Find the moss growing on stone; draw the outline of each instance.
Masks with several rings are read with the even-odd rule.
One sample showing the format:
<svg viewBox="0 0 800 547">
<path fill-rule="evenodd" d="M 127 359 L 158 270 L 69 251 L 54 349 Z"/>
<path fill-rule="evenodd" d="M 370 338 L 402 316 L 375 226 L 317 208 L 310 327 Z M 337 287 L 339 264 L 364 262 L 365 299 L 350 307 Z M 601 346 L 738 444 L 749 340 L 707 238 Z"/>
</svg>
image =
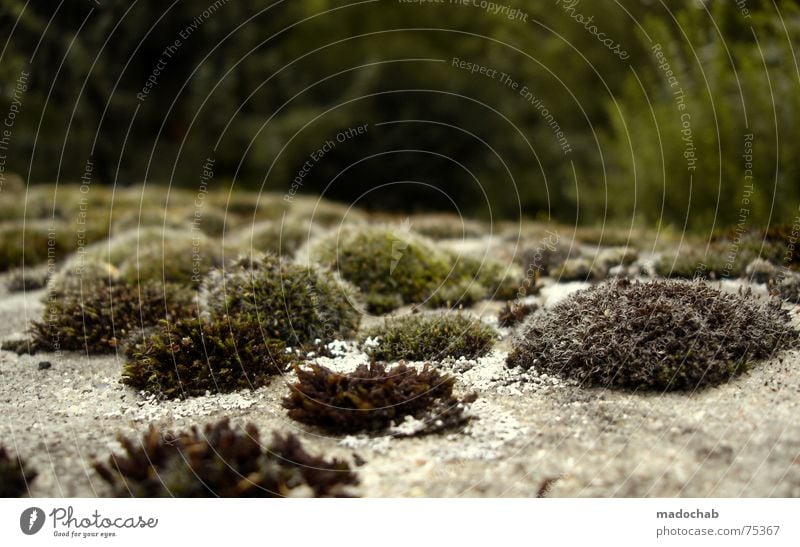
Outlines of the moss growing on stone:
<svg viewBox="0 0 800 547">
<path fill-rule="evenodd" d="M 538 310 L 539 306 L 536 304 L 529 304 L 517 303 L 508 301 L 498 313 L 497 319 L 500 327 L 509 328 L 513 327 L 521 323 L 531 314 Z"/>
<path fill-rule="evenodd" d="M 35 346 L 40 349 L 82 351 L 92 354 L 112 353 L 129 336 L 139 335 L 162 320 L 173 320 L 196 313 L 193 291 L 180 285 L 155 281 L 144 282 L 140 285 L 123 283 L 113 279 L 113 273 L 103 274 L 103 265 L 95 264 L 81 274 L 62 272 L 51 281 L 48 293 L 44 298 L 45 306 L 42 319 L 33 323 L 32 330 Z"/>
<path fill-rule="evenodd" d="M 17 456 L 11 456 L 4 447 L 0 446 L 0 498 L 12 498 L 21 497 L 28 494 L 30 483 L 34 481 L 38 473 Z"/>
<path fill-rule="evenodd" d="M 776 266 L 798 267 L 797 251 L 791 244 L 791 227 L 780 226 L 766 230 L 754 229 L 740 233 L 732 232 L 716 235 L 706 247 L 685 246 L 679 253 L 665 253 L 655 262 L 655 272 L 662 277 L 691 279 L 695 277 L 706 277 L 714 279 L 743 277 L 747 274 L 747 266 L 757 260 L 764 260 Z"/>
<path fill-rule="evenodd" d="M 419 214 L 410 218 L 410 224 L 417 233 L 435 240 L 440 239 L 453 239 L 480 238 L 490 234 L 490 228 L 482 223 L 474 220 L 468 220 L 454 214 L 440 213 Z"/>
<path fill-rule="evenodd" d="M 217 237 L 223 234 L 226 229 L 230 230 L 238 226 L 242 220 L 239 216 L 228 212 L 209 203 L 204 203 L 200 206 L 196 206 L 194 198 L 184 196 L 184 201 L 180 195 L 175 195 L 169 201 L 182 205 L 170 206 L 160 203 L 150 206 L 142 205 L 141 211 L 139 204 L 120 211 L 115 207 L 113 216 L 111 220 L 111 233 L 116 234 L 131 230 L 144 229 L 167 229 L 173 231 L 185 231 L 192 230 L 199 231 L 209 236 Z"/>
<path fill-rule="evenodd" d="M 487 297 L 488 292 L 486 288 L 474 279 L 462 277 L 450 277 L 433 293 L 429 297 L 426 302 L 427 306 L 434 308 L 441 308 L 458 309 L 471 306 Z M 390 310 L 394 308 L 388 307 L 384 309 Z M 378 309 L 375 305 L 373 308 Z"/>
<path fill-rule="evenodd" d="M 670 253 L 666 253 L 662 255 L 655 261 L 654 266 L 655 273 L 661 277 L 667 278 L 692 279 L 713 274 L 713 269 L 709 273 L 708 262 L 708 258 L 698 251 L 691 249 L 676 255 Z"/>
<path fill-rule="evenodd" d="M 130 282 L 152 280 L 179 283 L 189 286 L 198 287 L 207 273 L 213 268 L 222 265 L 221 246 L 218 242 L 199 232 L 177 232 L 159 242 L 152 243 L 140 248 L 119 265 L 120 275 L 123 280 Z"/>
<path fill-rule="evenodd" d="M 768 285 L 770 293 L 791 304 L 800 304 L 800 274 L 789 272 L 770 280 Z"/>
<path fill-rule="evenodd" d="M 640 283 L 621 280 L 603 284 L 577 293 L 526 323 L 526 329 L 516 340 L 507 360 L 509 366 L 531 368 L 577 380 L 586 385 L 628 389 L 689 390 L 726 381 L 746 370 L 752 361 L 770 358 L 776 351 L 797 345 L 798 334 L 790 324 L 788 314 L 773 302 L 761 304 L 746 294 L 723 293 L 701 282 L 659 281 Z"/>
<path fill-rule="evenodd" d="M 361 337 L 366 352 L 373 360 L 382 361 L 413 360 L 413 361 L 438 360 L 449 357 L 473 359 L 486 355 L 493 345 L 496 335 L 495 330 L 480 321 L 458 313 L 447 314 L 409 315 L 385 320 L 383 324 L 367 330 Z"/>
<path fill-rule="evenodd" d="M 429 240 L 412 232 L 406 226 L 365 226 L 361 227 L 348 227 L 335 234 L 320 240 L 311 246 L 310 253 L 311 259 L 336 271 L 363 291 L 371 310 L 380 313 L 390 311 L 386 307 L 402 302 L 406 304 L 423 302 L 446 280 L 451 271 L 450 257 Z"/>
<path fill-rule="evenodd" d="M 356 289 L 333 273 L 315 266 L 305 266 L 282 260 L 274 255 L 268 254 L 255 259 L 243 258 L 225 269 L 212 271 L 203 287 L 203 300 L 213 316 L 248 317 L 259 325 L 267 337 L 279 339 L 292 346 L 331 340 L 335 338 L 353 336 L 360 322 L 360 313 L 357 308 L 359 297 Z"/>
<path fill-rule="evenodd" d="M 74 248 L 75 232 L 64 223 L 59 221 L 36 220 L 32 222 L 17 221 L 0 223 L 0 271 L 33 266 L 45 263 L 48 259 L 49 252 L 58 260 L 64 259 Z"/>
<path fill-rule="evenodd" d="M 295 196 L 288 208 L 288 213 L 296 219 L 309 221 L 316 225 L 328 228 L 337 228 L 344 224 L 360 224 L 366 221 L 366 215 L 360 210 L 345 204 L 311 196 Z"/>
<path fill-rule="evenodd" d="M 336 270 L 363 291 L 369 311 L 380 314 L 388 312 L 403 305 L 424 303 L 431 307 L 451 307 L 468 306 L 486 298 L 508 299 L 516 297 L 521 287 L 525 290 L 532 289 L 532 284 L 518 265 L 505 263 L 490 257 L 479 257 L 458 254 L 440 247 L 432 241 L 412 231 L 413 224 L 348 227 L 313 243 L 308 251 L 310 259 Z"/>
<path fill-rule="evenodd" d="M 47 286 L 49 279 L 50 273 L 46 267 L 28 267 L 16 269 L 10 272 L 6 284 L 8 292 L 22 292 L 39 290 Z"/>
<path fill-rule="evenodd" d="M 291 257 L 299 249 L 319 233 L 319 229 L 306 219 L 299 219 L 288 215 L 282 220 L 267 220 L 243 228 L 231 235 L 230 240 L 234 245 L 242 249 L 249 254 L 258 255 L 264 253 L 271 253 L 283 257 Z"/>
<path fill-rule="evenodd" d="M 281 342 L 268 338 L 251 315 L 207 321 L 195 318 L 182 319 L 174 322 L 162 321 L 155 330 L 142 341 L 128 345 L 126 349 L 127 361 L 123 369 L 122 382 L 134 388 L 168 399 L 202 395 L 208 392 L 215 393 L 257 388 L 269 383 L 273 377 L 285 371 L 291 360 Z"/>
<path fill-rule="evenodd" d="M 463 255 L 456 258 L 455 274 L 464 279 L 473 280 L 486 290 L 484 298 L 496 300 L 509 300 L 518 297 L 520 293 L 527 294 L 533 294 L 534 280 L 527 279 L 520 265 L 512 263 L 506 263 L 487 257 L 479 258 L 468 255 Z"/>
<path fill-rule="evenodd" d="M 179 283 L 195 287 L 199 286 L 202 279 L 211 269 L 222 265 L 222 247 L 221 243 L 199 231 L 183 230 L 151 226 L 128 230 L 117 235 L 106 241 L 93 244 L 85 249 L 85 255 L 80 259 L 106 262 L 119 269 L 121 279 L 129 283 L 134 283 L 152 280 Z M 69 261 L 71 267 L 78 258 Z"/>
<path fill-rule="evenodd" d="M 295 368 L 299 380 L 291 388 L 291 394 L 282 401 L 291 418 L 303 423 L 319 426 L 339 433 L 350 433 L 362 431 L 374 432 L 402 423 L 408 416 L 430 423 L 430 427 L 423 428 L 425 434 L 463 424 L 467 419 L 464 411 L 467 403 L 474 401 L 474 395 L 460 400 L 453 395 L 454 378 L 439 373 L 426 365 L 421 371 L 401 364 L 389 369 L 384 364 L 374 363 L 369 365 L 360 365 L 352 373 L 346 374 L 337 373 L 318 365 Z"/>
<path fill-rule="evenodd" d="M 531 238 L 538 243 L 525 248 L 519 256 L 519 260 L 524 271 L 541 276 L 554 276 L 558 273 L 565 261 L 571 258 L 577 258 L 580 254 L 578 248 L 566 244 L 554 234 Z"/>
<path fill-rule="evenodd" d="M 262 448 L 257 427 L 249 423 L 243 430 L 230 427 L 229 420 L 225 419 L 217 423 L 206 425 L 201 432 L 197 427 L 177 434 L 159 432 L 153 425 L 141 438 L 119 437 L 124 453 L 110 456 L 106 462 L 95 462 L 94 468 L 104 481 L 110 484 L 114 497 L 175 497 L 184 498 L 207 497 L 281 497 L 301 495 L 319 497 L 348 496 L 346 488 L 358 483 L 357 477 L 346 462 L 337 459 L 329 460 L 309 454 L 295 435 L 274 433 L 270 444 Z"/>
<path fill-rule="evenodd" d="M 777 265 L 782 265 L 796 270 L 800 268 L 800 227 L 795 224 L 780 224 L 772 226 L 764 231 L 764 240 L 771 243 L 776 250 L 774 255 L 770 260 Z"/>
</svg>

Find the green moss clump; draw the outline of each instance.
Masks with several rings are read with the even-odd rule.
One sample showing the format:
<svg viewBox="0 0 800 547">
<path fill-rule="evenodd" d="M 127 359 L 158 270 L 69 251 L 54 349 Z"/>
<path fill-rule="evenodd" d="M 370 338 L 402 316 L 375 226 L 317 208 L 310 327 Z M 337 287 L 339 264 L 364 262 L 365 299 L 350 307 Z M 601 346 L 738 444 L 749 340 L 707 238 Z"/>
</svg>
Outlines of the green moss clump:
<svg viewBox="0 0 800 547">
<path fill-rule="evenodd" d="M 120 264 L 120 277 L 127 282 L 136 282 L 142 280 L 159 280 L 183 284 L 189 286 L 198 287 L 206 274 L 212 269 L 221 265 L 221 244 L 199 232 L 175 233 L 159 243 L 151 243 L 135 252 Z"/>
<path fill-rule="evenodd" d="M 282 340 L 289 345 L 304 345 L 318 341 L 326 342 L 338 337 L 348 337 L 354 334 L 360 322 L 360 313 L 356 307 L 360 298 L 356 289 L 333 273 L 314 266 L 305 266 L 281 260 L 274 255 L 269 254 L 254 259 L 242 258 L 228 268 L 211 272 L 203 286 L 203 298 L 206 306 L 213 316 L 229 315 L 233 317 L 246 316 L 261 326 L 265 336 Z"/>
<path fill-rule="evenodd" d="M 152 425 L 141 439 L 118 437 L 125 453 L 110 456 L 106 463 L 96 462 L 94 468 L 103 480 L 111 486 L 112 494 L 117 497 L 171 497 L 188 498 L 211 497 L 286 497 L 309 491 L 315 497 L 347 496 L 346 487 L 358 484 L 358 479 L 346 462 L 337 459 L 329 460 L 308 454 L 296 436 L 274 433 L 271 444 L 262 448 L 257 427 L 249 423 L 242 432 L 230 426 L 225 418 L 217 424 L 207 424 L 201 432 L 196 426 L 187 432 L 162 434 Z"/>
<path fill-rule="evenodd" d="M 340 374 L 318 365 L 311 365 L 307 368 L 295 367 L 299 381 L 291 387 L 291 394 L 282 401 L 291 418 L 303 423 L 320 426 L 337 432 L 348 433 L 363 431 L 379 431 L 400 423 L 408 416 L 431 423 L 422 431 L 429 433 L 462 424 L 468 419 L 465 414 L 465 404 L 474 401 L 474 395 L 459 401 L 453 394 L 454 378 L 440 374 L 426 365 L 421 371 L 400 364 L 390 369 L 378 362 L 368 365 L 361 365 L 349 374 Z"/>
<path fill-rule="evenodd" d="M 629 389 L 690 390 L 727 381 L 747 368 L 752 361 L 771 357 L 779 350 L 798 345 L 798 332 L 791 326 L 789 315 L 774 302 L 761 304 L 746 294 L 723 293 L 702 282 L 660 281 L 641 283 L 620 280 L 603 284 L 577 293 L 526 323 L 526 329 L 515 341 L 507 360 L 509 366 L 535 369 L 580 381 L 586 385 Z"/>
<path fill-rule="evenodd" d="M 361 210 L 350 207 L 345 204 L 311 196 L 295 196 L 288 208 L 288 213 L 297 220 L 305 220 L 326 228 L 336 228 L 344 224 L 360 224 L 366 221 L 366 216 Z"/>
<path fill-rule="evenodd" d="M 222 265 L 222 246 L 220 242 L 197 230 L 193 231 L 150 226 L 123 232 L 106 241 L 87 246 L 82 259 L 106 262 L 119 269 L 121 279 L 129 283 L 152 280 L 179 283 L 189 286 L 197 287 L 205 275 L 213 268 Z M 76 258 L 67 264 L 72 265 Z"/>
<path fill-rule="evenodd" d="M 162 399 L 182 398 L 220 392 L 230 392 L 242 389 L 254 389 L 269 383 L 273 377 L 285 371 L 291 360 L 282 342 L 266 337 L 258 323 L 246 316 L 238 318 L 222 318 L 210 321 L 195 318 L 183 319 L 174 322 L 162 321 L 155 330 L 142 341 L 128 345 L 125 352 L 127 361 L 123 368 L 122 382 L 134 388 L 153 394 Z"/>
<path fill-rule="evenodd" d="M 517 298 L 521 292 L 525 294 L 533 294 L 535 280 L 528 279 L 520 266 L 513 263 L 506 263 L 487 257 L 480 258 L 469 255 L 453 256 L 454 272 L 450 279 L 459 279 L 469 281 L 483 288 L 484 292 L 483 298 L 490 298 L 494 300 L 509 300 Z"/>
<path fill-rule="evenodd" d="M 705 256 L 700 252 L 694 249 L 689 249 L 676 255 L 668 253 L 658 258 L 654 264 L 654 269 L 656 274 L 661 277 L 667 278 L 692 279 L 700 277 L 713 276 L 721 263 L 715 256 Z M 709 269 L 709 262 L 712 262 L 712 267 Z"/>
<path fill-rule="evenodd" d="M 256 255 L 263 253 L 270 253 L 282 256 L 291 256 L 311 239 L 319 233 L 318 228 L 307 220 L 288 216 L 281 220 L 274 220 L 263 221 L 244 228 L 232 234 L 230 238 L 234 245 Z"/>
<path fill-rule="evenodd" d="M 425 303 L 432 307 L 449 307 L 468 306 L 486 298 L 508 299 L 515 298 L 522 287 L 527 290 L 533 288 L 519 266 L 484 257 L 480 258 L 467 255 L 459 256 L 438 246 L 432 241 L 411 231 L 410 224 L 397 226 L 387 225 L 349 227 L 315 242 L 309 248 L 309 258 L 337 271 L 363 291 L 369 311 L 382 314 L 407 304 Z"/>
<path fill-rule="evenodd" d="M 131 336 L 138 335 L 164 319 L 171 320 L 193 315 L 196 309 L 194 292 L 180 285 L 150 281 L 137 285 L 118 282 L 112 278 L 103 276 L 101 265 L 94 265 L 93 275 L 80 275 L 61 273 L 52 280 L 48 293 L 44 298 L 45 307 L 42 319 L 32 324 L 33 341 L 37 348 L 54 351 L 61 350 L 84 351 L 90 354 L 113 353 L 121 341 Z"/>
<path fill-rule="evenodd" d="M 494 343 L 496 336 L 495 330 L 479 321 L 457 313 L 428 315 L 410 315 L 386 320 L 383 324 L 368 330 L 360 337 L 366 352 L 373 359 L 379 361 L 413 360 L 413 361 L 438 360 L 448 357 L 475 359 L 488 353 Z"/>
<path fill-rule="evenodd" d="M 586 226 L 578 227 L 574 229 L 575 234 L 574 239 L 585 244 L 601 246 L 620 246 L 624 247 L 630 245 L 631 241 L 644 240 L 647 235 L 634 230 L 629 227 L 625 228 L 619 227 L 611 227 L 607 225 L 601 225 L 597 226 Z"/>
<path fill-rule="evenodd" d="M 370 309 L 378 313 L 389 311 L 386 306 L 401 302 L 405 304 L 424 302 L 447 278 L 451 271 L 451 262 L 447 254 L 438 248 L 430 241 L 412 232 L 405 227 L 387 226 L 347 227 L 339 232 L 316 242 L 310 248 L 311 259 L 340 273 L 343 278 L 351 282 L 364 292 Z"/>
<path fill-rule="evenodd" d="M 474 279 L 450 277 L 426 300 L 427 307 L 436 308 L 441 308 L 458 309 L 471 306 L 487 297 L 488 290 Z M 394 308 L 386 307 L 385 309 L 390 310 Z"/>
<path fill-rule="evenodd" d="M 455 214 L 440 213 L 419 214 L 410 218 L 410 224 L 416 232 L 420 234 L 435 240 L 440 239 L 451 239 L 480 238 L 490 234 L 490 229 L 482 223 L 474 220 L 467 220 Z"/>
<path fill-rule="evenodd" d="M 17 292 L 34 291 L 39 290 L 47 286 L 49 279 L 50 273 L 46 267 L 26 267 L 13 270 L 9 275 L 6 284 L 8 292 Z"/>
<path fill-rule="evenodd" d="M 788 226 L 777 226 L 766 230 L 754 229 L 740 233 L 733 232 L 716 235 L 705 250 L 691 246 L 684 247 L 677 255 L 669 253 L 662 256 L 655 264 L 655 272 L 662 277 L 690 279 L 697 277 L 707 277 L 713 279 L 744 277 L 747 266 L 757 259 L 765 260 L 776 266 L 800 267 L 800 262 L 797 258 L 798 249 L 792 244 L 792 228 Z"/>
<path fill-rule="evenodd" d="M 11 457 L 4 447 L 0 446 L 0 498 L 15 498 L 27 495 L 30 483 L 34 481 L 38 473 L 25 463 L 22 459 L 17 456 Z"/>
<path fill-rule="evenodd" d="M 43 264 L 48 260 L 48 252 L 52 252 L 56 260 L 61 260 L 75 248 L 75 235 L 74 230 L 70 230 L 65 223 L 40 220 L 31 222 L 7 222 L 0 224 L 0 271 Z"/>
</svg>

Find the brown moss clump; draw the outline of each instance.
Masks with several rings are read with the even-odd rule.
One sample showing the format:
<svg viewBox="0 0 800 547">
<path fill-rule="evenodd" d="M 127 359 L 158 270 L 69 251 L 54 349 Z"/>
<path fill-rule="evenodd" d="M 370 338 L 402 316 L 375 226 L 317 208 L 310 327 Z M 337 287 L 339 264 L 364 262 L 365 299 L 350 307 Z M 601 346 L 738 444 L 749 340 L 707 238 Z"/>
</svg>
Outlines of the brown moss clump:
<svg viewBox="0 0 800 547">
<path fill-rule="evenodd" d="M 771 294 L 791 304 L 800 304 L 800 275 L 789 271 L 788 275 L 769 280 L 769 290 Z"/>
<path fill-rule="evenodd" d="M 782 251 L 779 256 L 774 259 L 775 263 L 784 265 L 794 269 L 800 269 L 800 230 L 796 224 L 792 225 L 788 224 L 781 224 L 772 226 L 763 232 L 765 242 L 777 243 L 779 250 Z"/>
<path fill-rule="evenodd" d="M 358 483 L 357 477 L 346 462 L 337 459 L 329 460 L 308 454 L 297 437 L 275 433 L 269 446 L 261 447 L 258 428 L 249 423 L 242 431 L 231 427 L 226 418 L 217 423 L 206 425 L 201 432 L 196 426 L 187 432 L 163 435 L 152 425 L 141 439 L 118 437 L 125 453 L 110 456 L 106 463 L 96 462 L 93 467 L 111 487 L 113 495 L 119 497 L 285 497 L 299 493 L 316 497 L 335 497 L 348 495 L 344 488 Z"/>
<path fill-rule="evenodd" d="M 508 328 L 513 327 L 522 322 L 531 314 L 538 310 L 539 306 L 535 303 L 529 304 L 516 303 L 508 301 L 498 313 L 497 319 L 500 327 Z"/>
<path fill-rule="evenodd" d="M 726 381 L 747 369 L 752 361 L 771 357 L 776 351 L 797 345 L 798 334 L 790 324 L 788 313 L 773 301 L 762 305 L 747 294 L 723 293 L 700 282 L 660 281 L 639 283 L 621 280 L 606 283 L 578 293 L 528 322 L 524 333 L 516 340 L 507 360 L 509 366 L 529 367 L 577 380 L 585 384 L 614 388 L 669 390 L 689 390 Z"/>
<path fill-rule="evenodd" d="M 27 494 L 30 483 L 36 478 L 37 472 L 28 466 L 22 459 L 17 456 L 11 457 L 4 447 L 0 446 L 0 498 L 11 498 L 20 497 Z"/>
<path fill-rule="evenodd" d="M 389 369 L 384 364 L 361 365 L 349 374 L 337 373 L 318 365 L 311 365 L 307 368 L 296 367 L 298 382 L 293 385 L 291 394 L 282 401 L 291 418 L 303 423 L 320 426 L 338 432 L 349 433 L 363 431 L 378 431 L 400 423 L 408 416 L 430 423 L 423 431 L 429 433 L 462 424 L 468 419 L 465 414 L 465 404 L 475 400 L 474 394 L 461 400 L 452 395 L 455 382 L 452 377 L 440 374 L 427 365 L 420 371 L 402 364 Z"/>
<path fill-rule="evenodd" d="M 139 343 L 129 345 L 126 349 L 127 362 L 123 369 L 123 383 L 163 398 L 180 398 L 204 394 L 208 391 L 214 393 L 258 388 L 269 383 L 273 377 L 286 369 L 291 360 L 280 341 L 266 338 L 258 323 L 248 317 L 236 318 L 224 317 L 213 322 L 195 318 L 185 319 L 174 322 L 161 322 L 155 331 Z"/>
<path fill-rule="evenodd" d="M 49 294 L 45 296 L 45 309 L 42 319 L 32 324 L 32 333 L 36 347 L 47 350 L 85 351 L 90 354 L 113 353 L 122 340 L 134 335 L 140 335 L 162 320 L 173 320 L 191 315 L 196 308 L 193 291 L 180 285 L 152 280 L 138 284 L 127 284 L 99 275 L 92 275 L 82 279 L 71 276 L 57 276 L 51 284 Z"/>
<path fill-rule="evenodd" d="M 360 337 L 366 352 L 373 360 L 386 361 L 411 360 L 415 361 L 436 360 L 448 357 L 475 359 L 483 356 L 491 350 L 496 337 L 495 330 L 479 320 L 457 313 L 410 315 L 385 320 L 384 324 L 370 328 Z"/>
</svg>

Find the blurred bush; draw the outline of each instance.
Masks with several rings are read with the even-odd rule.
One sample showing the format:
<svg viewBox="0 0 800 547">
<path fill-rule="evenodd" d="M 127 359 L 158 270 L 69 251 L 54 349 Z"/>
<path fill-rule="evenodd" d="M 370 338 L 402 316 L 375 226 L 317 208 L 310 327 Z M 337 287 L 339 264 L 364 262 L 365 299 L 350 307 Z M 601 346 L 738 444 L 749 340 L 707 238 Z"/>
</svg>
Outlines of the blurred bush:
<svg viewBox="0 0 800 547">
<path fill-rule="evenodd" d="M 735 2 L 710 2 L 707 9 L 682 9 L 674 21 L 661 17 L 647 16 L 640 34 L 642 42 L 659 49 L 676 78 L 670 83 L 665 69 L 655 63 L 628 77 L 610 112 L 620 109 L 622 116 L 611 116 L 610 141 L 617 170 L 612 177 L 612 216 L 628 219 L 635 212 L 650 223 L 661 222 L 707 230 L 717 227 L 736 226 L 743 232 L 752 227 L 766 227 L 770 222 L 794 220 L 800 204 L 800 157 L 792 150 L 800 134 L 798 119 L 800 104 L 795 51 L 800 43 L 800 11 L 796 2 L 778 2 L 780 15 L 770 2 L 747 2 L 752 14 L 746 19 Z M 636 191 L 629 191 L 635 181 Z"/>
<path fill-rule="evenodd" d="M 363 2 L 347 4 L 337 0 L 177 2 L 167 7 L 154 0 L 57 3 L 0 0 L 0 24 L 11 36 L 0 64 L 5 99 L 12 104 L 22 72 L 27 74 L 6 168 L 27 173 L 32 181 L 80 179 L 91 163 L 91 179 L 105 184 L 155 180 L 192 189 L 179 199 L 188 201 L 205 184 L 243 187 L 269 193 L 272 202 L 311 192 L 363 207 L 410 211 L 437 209 L 473 216 L 551 218 L 571 223 L 638 220 L 682 227 L 688 214 L 693 228 L 740 222 L 745 134 L 753 134 L 755 186 L 746 221 L 790 220 L 798 204 L 797 161 L 792 151 L 799 110 L 794 52 L 800 18 L 795 1 L 748 1 L 749 18 L 732 2 L 679 0 L 614 2 L 530 2 L 507 0 L 497 3 L 521 10 L 518 18 L 456 3 Z M 688 173 L 680 114 L 652 47 L 659 43 L 686 95 L 697 168 Z M 485 67 L 484 74 L 454 65 L 454 59 Z M 600 42 L 594 30 L 620 46 L 616 53 Z"/>
</svg>

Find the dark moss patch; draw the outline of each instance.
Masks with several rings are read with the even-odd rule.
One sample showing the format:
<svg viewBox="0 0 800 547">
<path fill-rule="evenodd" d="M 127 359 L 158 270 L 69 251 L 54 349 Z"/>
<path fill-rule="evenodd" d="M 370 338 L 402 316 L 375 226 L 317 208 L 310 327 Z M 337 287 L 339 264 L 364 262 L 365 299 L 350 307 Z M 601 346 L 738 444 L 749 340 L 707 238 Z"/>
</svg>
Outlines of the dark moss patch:
<svg viewBox="0 0 800 547">
<path fill-rule="evenodd" d="M 465 414 L 465 405 L 476 398 L 472 395 L 460 400 L 452 394 L 455 382 L 452 377 L 440 374 L 427 365 L 420 371 L 402 364 L 389 369 L 383 364 L 375 363 L 368 365 L 361 365 L 350 374 L 339 374 L 317 364 L 304 368 L 296 367 L 298 382 L 291 387 L 291 394 L 282 402 L 291 418 L 303 423 L 319 426 L 336 432 L 349 433 L 364 431 L 371 432 L 379 431 L 401 423 L 408 415 L 428 423 L 420 433 L 430 433 L 463 424 L 468 418 Z"/>
<path fill-rule="evenodd" d="M 774 243 L 777 250 L 776 254 L 779 255 L 773 258 L 773 262 L 779 265 L 783 265 L 795 269 L 800 269 L 800 230 L 796 224 L 781 224 L 772 226 L 763 232 L 763 238 L 766 242 Z"/>
<path fill-rule="evenodd" d="M 228 315 L 232 317 L 246 316 L 258 324 L 267 337 L 281 340 L 290 345 L 313 344 L 316 340 L 329 341 L 335 338 L 353 336 L 360 322 L 360 313 L 356 307 L 360 297 L 356 289 L 331 272 L 312 266 L 307 267 L 281 260 L 274 255 L 269 254 L 255 259 L 243 258 L 226 269 L 212 272 L 204 284 L 204 300 L 213 316 Z"/>
<path fill-rule="evenodd" d="M 578 249 L 562 243 L 553 236 L 549 236 L 541 239 L 537 245 L 525 248 L 519 256 L 519 260 L 524 271 L 541 276 L 554 275 L 567 259 L 572 258 L 576 258 L 579 254 Z"/>
<path fill-rule="evenodd" d="M 112 488 L 115 497 L 285 497 L 293 494 L 299 488 L 307 488 L 316 497 L 334 497 L 347 495 L 345 487 L 359 483 L 357 477 L 346 462 L 337 459 L 329 460 L 309 454 L 295 435 L 273 434 L 272 443 L 262 448 L 258 429 L 252 424 L 246 426 L 243 431 L 231 427 L 226 419 L 214 424 L 207 424 L 201 432 L 196 426 L 187 432 L 163 434 L 151 425 L 141 439 L 118 437 L 125 453 L 110 456 L 106 463 L 96 462 L 93 467 Z"/>
<path fill-rule="evenodd" d="M 383 361 L 411 360 L 415 361 L 436 360 L 449 357 L 473 359 L 486 355 L 493 345 L 496 335 L 495 330 L 480 321 L 458 313 L 430 315 L 411 315 L 385 320 L 384 324 L 367 330 L 360 338 L 368 355 L 374 360 Z"/>
<path fill-rule="evenodd" d="M 788 274 L 771 280 L 768 285 L 770 293 L 791 304 L 800 304 L 800 274 L 789 272 Z"/>
<path fill-rule="evenodd" d="M 525 332 L 517 339 L 507 361 L 509 366 L 531 367 L 553 374 L 575 379 L 587 385 L 615 388 L 669 390 L 689 390 L 726 381 L 745 370 L 753 360 L 768 358 L 781 349 L 797 345 L 798 333 L 790 326 L 788 313 L 773 302 L 760 304 L 748 295 L 723 293 L 700 282 L 659 281 L 640 283 L 621 280 L 600 285 L 578 293 L 527 323 Z"/>
<path fill-rule="evenodd" d="M 527 304 L 517 303 L 509 301 L 500 310 L 497 317 L 499 326 L 506 328 L 513 327 L 524 321 L 525 318 L 539 309 L 538 304 Z"/>
<path fill-rule="evenodd" d="M 89 276 L 82 281 L 72 277 L 55 279 L 45 297 L 45 310 L 41 320 L 32 324 L 33 341 L 39 349 L 85 351 L 90 354 L 113 353 L 122 340 L 134 335 L 140 335 L 161 320 L 172 320 L 196 314 L 195 293 L 189 289 L 177 284 L 148 281 L 140 285 L 118 282 L 108 278 Z"/>
<path fill-rule="evenodd" d="M 22 459 L 17 456 L 11 456 L 4 447 L 0 446 L 0 498 L 14 498 L 23 496 L 27 494 L 31 482 L 35 480 L 38 473 L 25 463 Z"/>
<path fill-rule="evenodd" d="M 122 381 L 127 385 L 156 395 L 161 398 L 178 398 L 201 395 L 208 391 L 215 393 L 257 388 L 269 383 L 274 376 L 284 371 L 292 360 L 281 342 L 265 337 L 258 323 L 247 317 L 230 318 L 224 317 L 218 320 L 209 321 L 193 318 L 172 322 L 162 321 L 156 330 L 142 341 L 126 347 L 127 361 L 123 369 Z"/>
</svg>

